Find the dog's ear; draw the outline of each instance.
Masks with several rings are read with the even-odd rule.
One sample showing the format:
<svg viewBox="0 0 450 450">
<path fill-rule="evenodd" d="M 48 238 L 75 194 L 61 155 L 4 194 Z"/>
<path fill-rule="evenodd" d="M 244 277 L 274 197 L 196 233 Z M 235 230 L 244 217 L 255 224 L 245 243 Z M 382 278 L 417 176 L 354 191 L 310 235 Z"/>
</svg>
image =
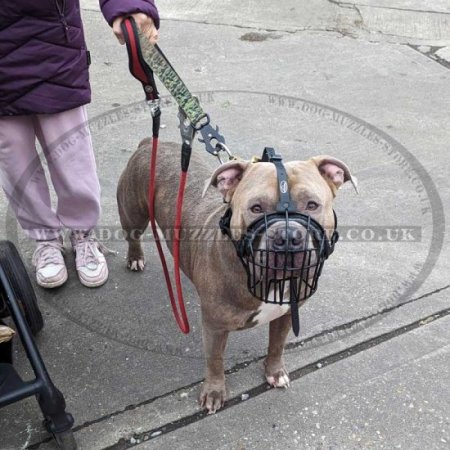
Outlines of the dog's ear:
<svg viewBox="0 0 450 450">
<path fill-rule="evenodd" d="M 211 178 L 206 181 L 202 196 L 204 197 L 207 191 L 210 186 L 216 187 L 223 196 L 225 201 L 229 202 L 236 187 L 242 178 L 243 174 L 249 165 L 250 161 L 238 160 L 233 160 L 222 165 L 216 169 Z"/>
<path fill-rule="evenodd" d="M 345 182 L 350 181 L 352 184 L 356 192 L 358 193 L 357 180 L 351 173 L 347 165 L 343 162 L 330 156 L 322 155 L 311 159 L 317 167 L 320 173 L 330 186 L 335 197 L 337 191 Z"/>
</svg>

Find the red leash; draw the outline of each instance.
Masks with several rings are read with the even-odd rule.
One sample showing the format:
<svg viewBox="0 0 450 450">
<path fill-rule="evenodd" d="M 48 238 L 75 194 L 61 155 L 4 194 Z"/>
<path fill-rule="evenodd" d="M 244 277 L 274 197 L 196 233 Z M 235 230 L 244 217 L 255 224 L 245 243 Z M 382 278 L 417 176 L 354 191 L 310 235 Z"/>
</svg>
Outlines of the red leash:
<svg viewBox="0 0 450 450">
<path fill-rule="evenodd" d="M 182 219 L 182 209 L 191 149 L 189 144 L 183 143 L 182 150 L 182 166 L 176 203 L 176 214 L 172 250 L 174 262 L 174 274 L 177 299 L 175 297 L 171 279 L 165 256 L 158 233 L 155 215 L 156 164 L 158 151 L 158 141 L 160 121 L 159 97 L 152 71 L 142 58 L 135 22 L 131 17 L 123 21 L 121 26 L 125 37 L 129 58 L 129 67 L 131 74 L 142 83 L 147 100 L 151 107 L 153 123 L 153 133 L 148 192 L 148 210 L 151 227 L 161 262 L 174 317 L 180 329 L 184 334 L 188 334 L 190 330 L 189 324 L 185 308 L 182 288 L 180 268 L 180 234 Z"/>
<path fill-rule="evenodd" d="M 187 176 L 187 172 L 182 171 L 180 175 L 180 179 L 176 205 L 176 214 L 172 250 L 174 262 L 174 267 L 175 283 L 178 302 L 178 308 L 175 297 L 169 272 L 166 260 L 159 236 L 156 223 L 154 211 L 155 207 L 156 164 L 158 147 L 158 136 L 153 136 L 152 147 L 152 153 L 150 167 L 150 174 L 148 194 L 149 204 L 149 214 L 151 227 L 161 262 L 174 317 L 180 329 L 184 334 L 188 334 L 190 330 L 184 303 L 180 271 L 180 233 L 182 218 L 182 209 Z"/>
</svg>

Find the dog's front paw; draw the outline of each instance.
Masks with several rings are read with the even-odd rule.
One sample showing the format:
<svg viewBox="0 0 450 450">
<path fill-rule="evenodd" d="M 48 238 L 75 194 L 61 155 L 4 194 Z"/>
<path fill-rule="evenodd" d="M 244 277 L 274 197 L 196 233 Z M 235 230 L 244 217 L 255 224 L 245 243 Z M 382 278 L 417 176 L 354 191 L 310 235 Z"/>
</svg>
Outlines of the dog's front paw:
<svg viewBox="0 0 450 450">
<path fill-rule="evenodd" d="M 225 383 L 213 383 L 205 382 L 203 386 L 200 394 L 199 401 L 200 406 L 208 411 L 208 414 L 213 414 L 224 405 L 226 398 L 226 390 Z"/>
<path fill-rule="evenodd" d="M 145 261 L 143 257 L 135 258 L 137 257 L 129 257 L 127 262 L 127 266 L 130 271 L 143 271 L 145 266 Z"/>
<path fill-rule="evenodd" d="M 264 364 L 265 366 L 265 375 L 267 382 L 271 387 L 282 388 L 288 388 L 290 385 L 290 380 L 289 376 L 282 363 L 271 363 L 266 360 Z"/>
</svg>

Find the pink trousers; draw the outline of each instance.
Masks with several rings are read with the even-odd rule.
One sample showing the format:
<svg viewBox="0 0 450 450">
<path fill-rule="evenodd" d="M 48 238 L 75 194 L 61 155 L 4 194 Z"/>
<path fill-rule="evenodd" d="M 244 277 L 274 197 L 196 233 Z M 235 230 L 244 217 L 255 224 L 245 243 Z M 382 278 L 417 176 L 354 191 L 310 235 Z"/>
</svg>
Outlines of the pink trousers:
<svg viewBox="0 0 450 450">
<path fill-rule="evenodd" d="M 85 107 L 84 106 L 60 113 L 24 116 L 0 116 L 0 183 L 23 230 L 32 238 L 38 240 L 54 239 L 60 235 L 64 226 L 73 230 L 88 230 L 96 226 L 100 213 L 100 188 Z M 56 210 L 52 208 L 49 188 L 43 165 L 48 165 L 48 171 L 57 197 Z M 36 137 L 42 148 L 42 152 L 38 152 L 36 145 Z"/>
</svg>

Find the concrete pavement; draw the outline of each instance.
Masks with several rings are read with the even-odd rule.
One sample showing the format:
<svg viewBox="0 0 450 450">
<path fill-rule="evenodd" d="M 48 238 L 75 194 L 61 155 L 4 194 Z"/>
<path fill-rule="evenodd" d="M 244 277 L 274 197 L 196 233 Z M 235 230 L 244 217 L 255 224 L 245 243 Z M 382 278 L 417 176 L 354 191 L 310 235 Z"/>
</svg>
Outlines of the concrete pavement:
<svg viewBox="0 0 450 450">
<path fill-rule="evenodd" d="M 194 288 L 185 282 L 192 333 L 186 337 L 178 333 L 171 314 L 155 249 L 150 241 L 146 242 L 147 267 L 143 274 L 129 274 L 124 266 L 125 246 L 118 233 L 119 225 L 115 202 L 115 186 L 121 170 L 140 139 L 150 134 L 150 116 L 141 103 L 141 87 L 128 74 L 125 50 L 115 42 L 94 0 L 82 0 L 84 23 L 92 56 L 91 79 L 94 96 L 89 111 L 103 195 L 103 218 L 98 230 L 106 245 L 120 254 L 109 258 L 110 281 L 97 291 L 81 288 L 74 272 L 72 256 L 68 256 L 69 282 L 57 291 L 36 290 L 47 324 L 37 340 L 50 372 L 76 419 L 75 435 L 81 449 L 163 448 L 304 449 L 447 448 L 450 441 L 449 416 L 449 239 L 445 229 L 450 199 L 447 169 L 450 161 L 448 107 L 450 103 L 450 9 L 446 1 L 367 0 L 362 4 L 329 1 L 237 2 L 199 1 L 189 5 L 179 0 L 158 2 L 162 17 L 161 48 L 222 129 L 232 150 L 245 158 L 260 153 L 265 145 L 275 146 L 286 159 L 303 159 L 326 152 L 346 161 L 360 182 L 360 196 L 345 188 L 335 200 L 342 238 L 325 268 L 317 293 L 301 311 L 301 337 L 291 336 L 285 360 L 294 382 L 288 391 L 266 390 L 260 365 L 267 345 L 267 326 L 231 336 L 226 361 L 231 401 L 223 412 L 208 418 L 197 409 L 196 398 L 203 374 L 199 309 Z M 0 410 L 1 449 L 56 448 L 41 428 L 37 403 L 31 399 Z M 0 227 L 0 237 L 16 241 L 29 267 L 33 246 L 7 217 Z M 178 140 L 175 106 L 167 96 L 163 102 L 163 140 Z M 24 376 L 31 374 L 22 351 L 17 345 L 16 364 Z M 0 206 L 3 218 L 8 213 L 4 200 Z"/>
</svg>

